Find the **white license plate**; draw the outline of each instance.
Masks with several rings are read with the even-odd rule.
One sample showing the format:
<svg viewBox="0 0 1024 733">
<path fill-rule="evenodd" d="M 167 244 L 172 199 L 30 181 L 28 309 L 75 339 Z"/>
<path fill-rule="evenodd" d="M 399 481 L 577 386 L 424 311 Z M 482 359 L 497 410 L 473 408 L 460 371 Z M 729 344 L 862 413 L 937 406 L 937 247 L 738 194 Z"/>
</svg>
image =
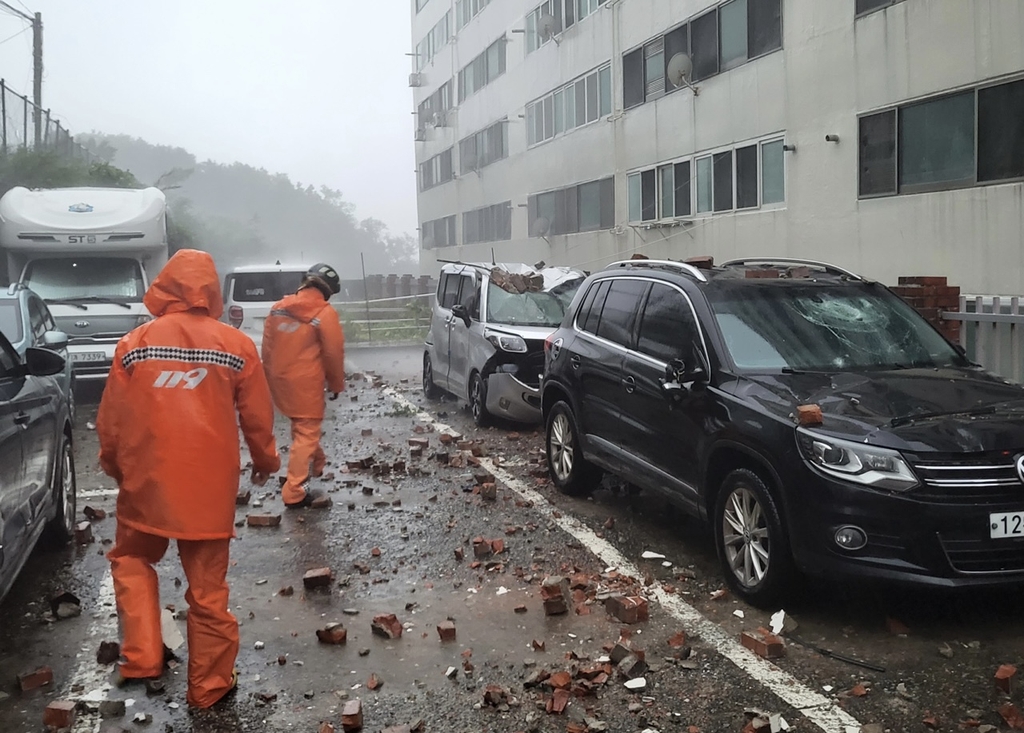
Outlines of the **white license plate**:
<svg viewBox="0 0 1024 733">
<path fill-rule="evenodd" d="M 1015 538 L 1020 537 L 1024 538 L 1024 512 L 1011 512 L 1009 513 L 994 513 L 990 514 L 990 538 Z"/>
<path fill-rule="evenodd" d="M 83 362 L 101 362 L 106 360 L 106 356 L 105 352 L 73 352 L 71 355 L 72 362 L 76 363 Z"/>
</svg>

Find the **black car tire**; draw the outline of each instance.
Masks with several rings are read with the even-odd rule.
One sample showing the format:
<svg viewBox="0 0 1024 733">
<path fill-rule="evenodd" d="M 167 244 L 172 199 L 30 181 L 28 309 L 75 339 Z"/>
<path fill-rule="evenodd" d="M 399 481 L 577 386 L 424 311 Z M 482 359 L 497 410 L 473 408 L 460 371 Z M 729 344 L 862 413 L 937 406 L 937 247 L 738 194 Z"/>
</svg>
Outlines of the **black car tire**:
<svg viewBox="0 0 1024 733">
<path fill-rule="evenodd" d="M 714 525 L 717 551 L 727 583 L 736 595 L 755 606 L 763 608 L 772 607 L 792 586 L 797 576 L 784 526 L 775 499 L 766 484 L 756 472 L 746 469 L 737 469 L 727 475 L 718 494 L 714 517 Z"/>
<path fill-rule="evenodd" d="M 52 543 L 62 546 L 67 544 L 74 535 L 74 527 L 77 514 L 77 487 L 72 439 L 66 434 L 62 434 L 60 451 L 57 456 L 57 464 L 54 471 L 53 484 L 51 488 L 56 509 L 54 517 L 46 526 L 46 535 Z"/>
<path fill-rule="evenodd" d="M 475 424 L 481 428 L 489 427 L 493 421 L 493 417 L 486 407 L 486 384 L 483 380 L 479 372 L 474 372 L 470 378 L 469 389 L 469 403 Z"/>
<path fill-rule="evenodd" d="M 583 457 L 576 420 L 568 403 L 559 400 L 551 409 L 546 420 L 545 444 L 549 473 L 554 484 L 563 493 L 570 495 L 585 495 L 591 493 L 600 480 L 600 470 Z"/>
<path fill-rule="evenodd" d="M 423 392 L 426 399 L 433 401 L 439 400 L 442 395 L 442 391 L 433 380 L 433 373 L 432 362 L 429 353 L 425 353 L 423 360 L 423 371 L 422 380 Z"/>
</svg>

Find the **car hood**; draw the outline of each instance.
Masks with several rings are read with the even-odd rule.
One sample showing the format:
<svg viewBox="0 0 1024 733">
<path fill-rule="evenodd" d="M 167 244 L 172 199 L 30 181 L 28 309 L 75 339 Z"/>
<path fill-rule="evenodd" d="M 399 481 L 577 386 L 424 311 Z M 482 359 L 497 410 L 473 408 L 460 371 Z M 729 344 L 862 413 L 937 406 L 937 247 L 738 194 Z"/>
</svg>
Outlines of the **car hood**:
<svg viewBox="0 0 1024 733">
<path fill-rule="evenodd" d="M 954 453 L 990 451 L 1019 451 L 1024 448 L 1024 388 L 978 368 L 948 368 L 846 373 L 812 373 L 745 376 L 736 385 L 736 395 L 753 400 L 775 416 L 792 421 L 798 405 L 818 404 L 823 412 L 823 423 L 817 430 L 835 436 L 906 451 Z"/>
</svg>

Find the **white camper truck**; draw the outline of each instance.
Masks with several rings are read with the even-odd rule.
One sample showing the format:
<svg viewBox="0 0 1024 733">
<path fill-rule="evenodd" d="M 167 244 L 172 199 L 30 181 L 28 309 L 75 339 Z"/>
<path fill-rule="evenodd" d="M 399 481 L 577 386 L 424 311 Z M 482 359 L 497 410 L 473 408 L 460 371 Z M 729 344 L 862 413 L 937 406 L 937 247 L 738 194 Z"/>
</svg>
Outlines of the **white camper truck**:
<svg viewBox="0 0 1024 733">
<path fill-rule="evenodd" d="M 116 344 L 124 334 L 152 318 L 141 302 L 147 286 L 168 260 L 165 196 L 159 189 L 76 188 L 37 190 L 16 187 L 0 198 L 0 282 L 22 282 L 46 301 L 60 329 L 67 333 L 74 372 L 78 379 L 103 379 L 108 374 Z"/>
</svg>

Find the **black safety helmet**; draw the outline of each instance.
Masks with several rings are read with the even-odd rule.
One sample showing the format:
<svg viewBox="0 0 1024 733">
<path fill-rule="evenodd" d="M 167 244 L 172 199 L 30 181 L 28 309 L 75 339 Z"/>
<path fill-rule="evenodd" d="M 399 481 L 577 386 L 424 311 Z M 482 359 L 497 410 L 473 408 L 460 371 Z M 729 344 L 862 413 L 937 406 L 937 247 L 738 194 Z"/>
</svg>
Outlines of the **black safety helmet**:
<svg viewBox="0 0 1024 733">
<path fill-rule="evenodd" d="M 340 279 L 336 270 L 331 266 L 325 263 L 318 263 L 310 268 L 306 274 L 306 280 L 312 285 L 316 287 L 323 293 L 324 297 L 329 299 L 331 295 L 340 293 Z"/>
</svg>

